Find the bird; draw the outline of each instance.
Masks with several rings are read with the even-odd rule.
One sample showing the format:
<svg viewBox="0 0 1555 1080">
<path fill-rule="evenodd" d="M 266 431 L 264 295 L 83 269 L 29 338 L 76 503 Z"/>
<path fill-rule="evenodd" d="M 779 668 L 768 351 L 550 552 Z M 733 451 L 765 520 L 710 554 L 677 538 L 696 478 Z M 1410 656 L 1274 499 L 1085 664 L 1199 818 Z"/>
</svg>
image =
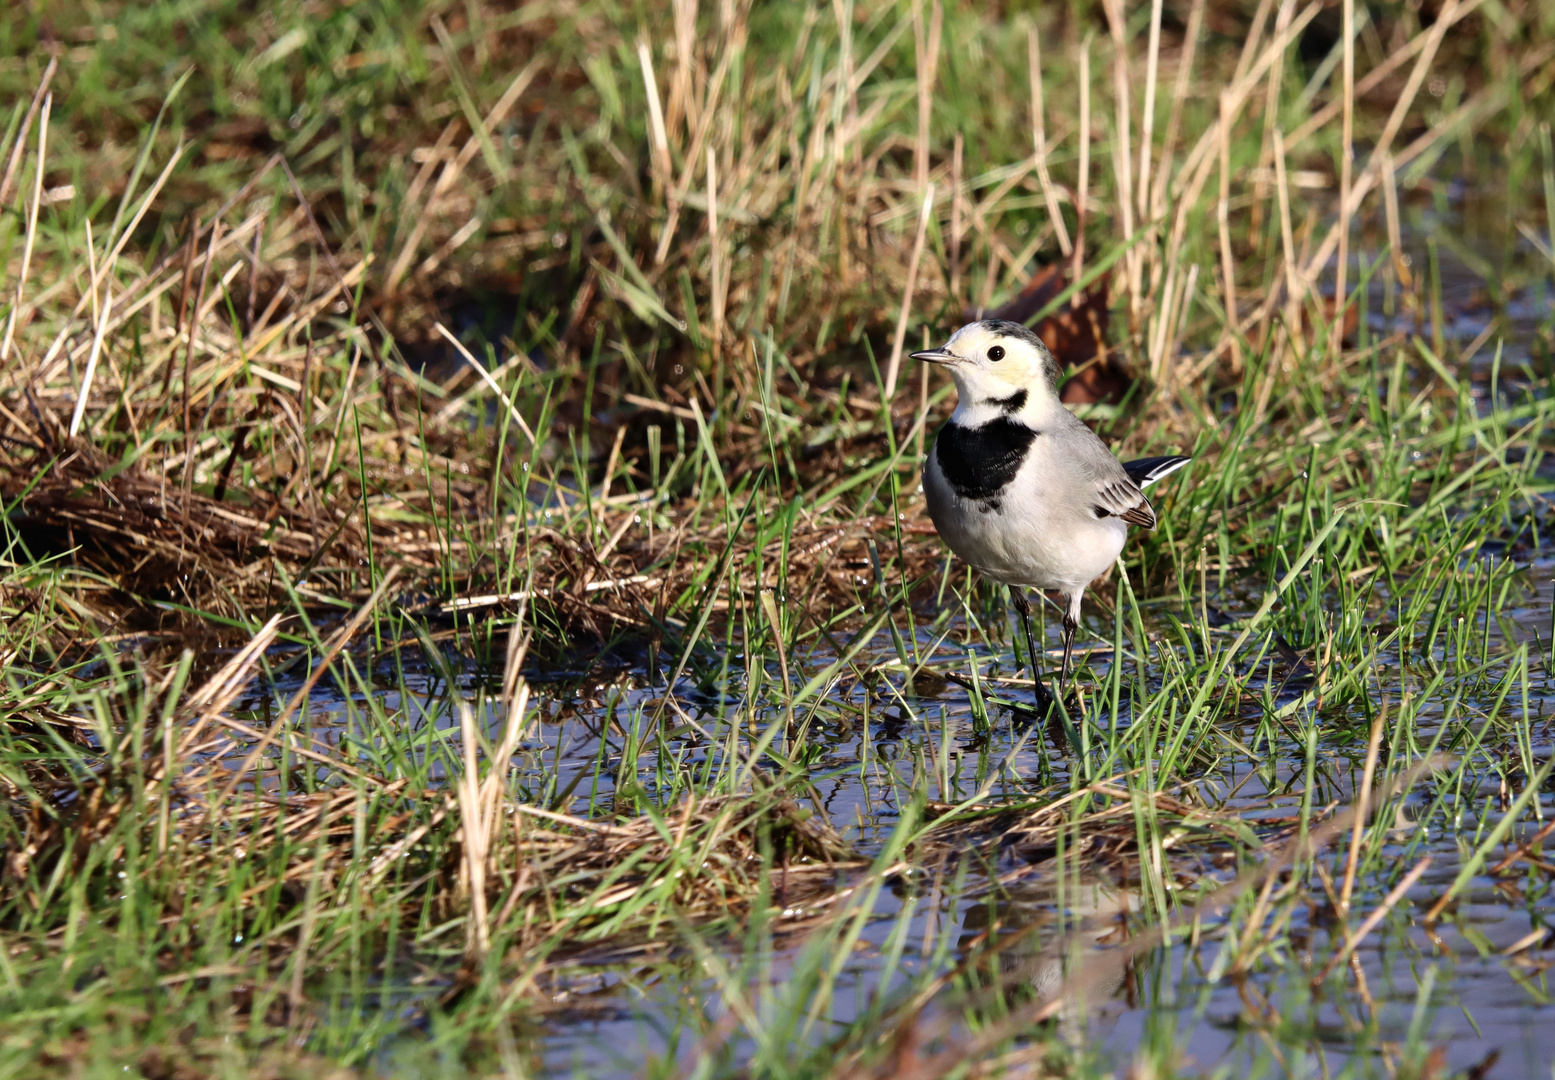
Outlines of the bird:
<svg viewBox="0 0 1555 1080">
<path fill-rule="evenodd" d="M 923 469 L 923 488 L 930 516 L 941 538 L 954 553 L 988 579 L 1006 586 L 1022 621 L 1040 708 L 1047 709 L 1051 701 L 1039 677 L 1026 588 L 1055 591 L 1063 596 L 1063 659 L 1058 681 L 1061 696 L 1070 675 L 1074 639 L 1087 586 L 1112 566 L 1124 547 L 1129 524 L 1153 530 L 1158 519 L 1143 489 L 1191 462 L 1190 456 L 1168 455 L 1121 462 L 1106 444 L 1060 402 L 1061 367 L 1040 338 L 1026 324 L 1000 319 L 983 319 L 960 327 L 943 347 L 910 353 L 911 358 L 945 367 L 956 385 L 959 401 L 937 433 Z"/>
</svg>

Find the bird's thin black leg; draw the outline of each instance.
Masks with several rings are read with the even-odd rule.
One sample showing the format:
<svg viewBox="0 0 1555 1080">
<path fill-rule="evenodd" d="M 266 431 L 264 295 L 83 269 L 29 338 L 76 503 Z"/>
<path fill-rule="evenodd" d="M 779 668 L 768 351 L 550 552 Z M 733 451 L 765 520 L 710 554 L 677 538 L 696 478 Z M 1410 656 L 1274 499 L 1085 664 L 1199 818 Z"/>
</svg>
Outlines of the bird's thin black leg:
<svg viewBox="0 0 1555 1080">
<path fill-rule="evenodd" d="M 1021 618 L 1026 642 L 1028 649 L 1028 662 L 1032 675 L 1036 675 L 1034 640 L 1030 621 L 1031 607 L 1029 600 L 1022 588 L 1012 585 L 1008 587 L 1012 603 Z"/>
<path fill-rule="evenodd" d="M 1050 708 L 1051 697 L 1041 679 L 1037 664 L 1037 655 L 1031 623 L 1031 606 L 1023 588 L 1011 585 L 1009 589 L 1013 604 L 1021 618 L 1028 651 L 1028 663 L 1040 709 L 1045 712 Z"/>
<path fill-rule="evenodd" d="M 1064 650 L 1059 684 L 1061 696 L 1065 691 L 1071 673 L 1071 666 L 1073 644 L 1078 622 L 1066 612 L 1063 622 L 1063 646 Z"/>
<path fill-rule="evenodd" d="M 1072 672 L 1072 657 L 1074 638 L 1079 622 L 1080 607 L 1083 591 L 1066 597 L 1066 605 L 1062 623 L 1063 657 L 1060 675 L 1060 696 L 1064 693 L 1067 687 L 1067 682 Z"/>
</svg>

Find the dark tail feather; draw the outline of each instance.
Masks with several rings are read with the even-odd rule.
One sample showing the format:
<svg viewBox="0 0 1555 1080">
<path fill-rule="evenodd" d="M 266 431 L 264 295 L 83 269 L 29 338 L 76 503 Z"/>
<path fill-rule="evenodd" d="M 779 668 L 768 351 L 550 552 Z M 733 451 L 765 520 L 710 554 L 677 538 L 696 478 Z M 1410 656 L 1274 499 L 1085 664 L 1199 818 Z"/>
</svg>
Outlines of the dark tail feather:
<svg viewBox="0 0 1555 1080">
<path fill-rule="evenodd" d="M 1142 489 L 1188 464 L 1193 459 L 1187 456 L 1172 455 L 1138 459 L 1123 463 L 1123 468 L 1132 481 Z"/>
</svg>

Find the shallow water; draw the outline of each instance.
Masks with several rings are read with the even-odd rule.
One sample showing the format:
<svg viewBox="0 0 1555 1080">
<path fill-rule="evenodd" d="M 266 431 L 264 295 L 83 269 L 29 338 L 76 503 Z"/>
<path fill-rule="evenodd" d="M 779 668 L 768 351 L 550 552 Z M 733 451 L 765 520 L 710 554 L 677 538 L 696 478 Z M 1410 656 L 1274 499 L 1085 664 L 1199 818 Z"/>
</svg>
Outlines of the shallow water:
<svg viewBox="0 0 1555 1080">
<path fill-rule="evenodd" d="M 1446 1048 L 1446 1065 L 1458 1070 L 1480 1065 L 1492 1049 L 1501 1054 L 1486 1077 L 1545 1076 L 1555 1055 L 1554 1016 L 1545 969 L 1554 959 L 1548 937 L 1510 959 L 1495 955 L 1555 921 L 1555 907 L 1546 878 L 1507 886 L 1485 879 L 1435 933 L 1392 919 L 1357 952 L 1377 1009 L 1364 1021 L 1359 1007 L 1312 1003 L 1304 989 L 1257 977 L 1270 1012 L 1281 1014 L 1282 1044 L 1305 1029 L 1330 1070 L 1341 1069 L 1359 1028 L 1372 1023 L 1378 1039 L 1401 1042 L 1415 1014 L 1425 970 L 1435 969 L 1435 982 L 1425 1015 L 1428 1042 Z M 1216 945 L 1197 950 L 1181 945 L 1159 952 L 1108 998 L 1094 1003 L 1085 1039 L 1104 1067 L 1125 1068 L 1143 1041 L 1168 1039 L 1181 1050 L 1183 1066 L 1210 1069 L 1268 1061 L 1267 1048 L 1249 1024 L 1248 1000 L 1236 981 L 1215 975 Z M 676 1012 L 714 989 L 691 974 L 692 986 L 677 982 L 620 996 L 613 1013 L 597 1018 L 580 1015 L 548 1041 L 547 1061 L 558 1074 L 633 1076 L 638 1055 L 669 1050 L 650 1018 Z M 1282 804 L 1294 808 L 1300 794 L 1272 797 L 1267 789 L 1301 779 L 1302 761 L 1297 751 L 1272 761 L 1227 757 L 1201 781 L 1204 795 L 1261 818 Z M 857 821 L 851 831 L 867 855 L 890 826 L 894 808 L 888 788 L 849 774 L 820 785 L 821 803 L 840 826 Z M 985 874 L 972 874 L 960 894 L 913 916 L 908 946 L 925 941 L 931 920 L 938 935 L 971 936 L 987 924 L 991 891 Z M 1036 866 L 1016 876 L 1001 862 L 1002 893 L 994 902 L 1010 930 L 1032 920 L 1058 923 L 1054 871 Z M 1456 875 L 1460 854 L 1457 833 L 1438 829 L 1424 848 L 1438 861 L 1406 895 L 1401 907 L 1427 908 Z M 882 722 L 870 737 L 876 755 L 899 762 L 913 757 L 943 718 L 954 723 L 957 705 L 929 706 L 930 731 L 892 731 Z M 1141 911 L 1139 894 L 1105 878 L 1065 905 L 1068 918 Z M 1070 764 L 1062 753 L 1039 742 L 1018 750 L 1010 764 L 1025 777 L 1047 771 L 1060 784 Z M 1354 788 L 1357 748 L 1350 733 L 1319 749 L 1338 786 Z M 878 951 L 885 949 L 902 901 L 886 893 L 864 938 Z M 965 792 L 980 780 L 973 765 L 987 759 L 964 722 L 954 738 L 965 748 L 957 774 Z M 860 995 L 874 993 L 879 957 L 866 950 L 847 964 Z M 1007 719 L 996 726 L 991 753 L 1002 756 L 1020 727 Z M 1357 891 L 1357 911 L 1373 907 L 1387 885 L 1364 880 Z M 862 738 L 834 742 L 832 754 L 845 759 L 862 751 Z M 1326 939 L 1326 932 L 1296 921 L 1290 933 Z M 1546 731 L 1532 745 L 1539 758 L 1555 751 Z M 1555 799 L 1541 797 L 1540 817 L 1555 811 Z M 851 1019 L 844 994 L 833 1019 Z M 1423 811 L 1427 795 L 1421 792 L 1405 804 Z M 1057 960 L 1043 981 L 1056 990 Z M 1543 619 L 1548 606 L 1534 602 L 1529 612 Z M 1257 729 L 1252 723 L 1238 735 L 1249 742 Z M 1473 822 L 1460 815 L 1455 825 L 1471 831 Z M 1119 931 L 1114 917 L 1104 929 Z"/>
<path fill-rule="evenodd" d="M 1098 1068 L 1125 1070 L 1140 1047 L 1171 1045 L 1183 1069 L 1339 1070 L 1361 1045 L 1363 1072 L 1379 1071 L 1377 1043 L 1403 1044 L 1413 1022 L 1453 1070 L 1473 1068 L 1498 1051 L 1484 1078 L 1545 1077 L 1555 1056 L 1555 1000 L 1545 971 L 1555 960 L 1555 934 L 1529 938 L 1555 921 L 1549 871 L 1521 865 L 1501 877 L 1480 876 L 1461 904 L 1433 929 L 1423 925 L 1423 913 L 1451 882 L 1480 825 L 1498 821 L 1505 802 L 1496 762 L 1517 781 L 1521 754 L 1541 762 L 1555 752 L 1549 720 L 1555 689 L 1540 648 L 1533 648 L 1525 742 L 1498 728 L 1477 751 L 1460 794 L 1432 812 L 1433 780 L 1415 785 L 1397 815 L 1394 842 L 1357 879 L 1355 916 L 1374 909 L 1395 879 L 1398 859 L 1436 861 L 1356 952 L 1374 1006 L 1310 996 L 1299 954 L 1307 949 L 1320 965 L 1334 950 L 1320 909 L 1297 909 L 1273 959 L 1242 979 L 1225 972 L 1213 918 L 1197 946 L 1181 941 L 1145 956 L 1079 1016 L 1061 1017 L 1060 1031 L 1086 1045 Z M 867 858 L 879 853 L 914 789 L 940 802 L 957 802 L 984 787 L 988 803 L 1068 787 L 1081 762 L 1061 734 L 1030 726 L 1028 713 L 993 704 L 987 729 L 976 724 L 971 693 L 952 682 L 912 692 L 902 687 L 891 634 L 881 631 L 855 657 L 860 671 L 880 664 L 876 687 L 848 679 L 825 696 L 825 712 L 809 728 L 812 805 Z M 991 861 L 938 859 L 882 889 L 857 949 L 847 960 L 826 1022 L 845 1025 L 878 994 L 947 967 L 997 918 L 1002 932 L 1042 924 L 1009 962 L 1053 945 L 1062 923 L 1081 948 L 1107 947 L 1154 922 L 1127 859 L 1068 859 L 1062 905 L 1058 865 L 995 845 Z M 596 951 L 548 981 L 548 1009 L 534 1032 L 548 1076 L 637 1076 L 648 1057 L 690 1059 L 701 1035 L 723 1012 L 716 980 L 669 934 L 623 957 Z M 540 716 L 513 760 L 518 780 L 540 798 L 573 787 L 562 808 L 586 817 L 613 797 L 623 728 L 654 708 L 664 689 L 651 684 L 641 657 L 613 655 L 592 674 L 528 668 Z M 1223 725 L 1214 755 L 1194 773 L 1193 788 L 1202 804 L 1240 815 L 1264 838 L 1285 827 L 1301 807 L 1304 747 L 1271 726 L 1254 703 L 1239 724 Z M 730 722 L 745 725 L 745 659 L 730 647 L 714 680 L 723 697 L 683 677 L 675 695 L 690 720 L 675 725 L 663 751 L 688 764 L 716 753 Z M 1488 630 L 1454 639 L 1502 654 L 1536 638 L 1548 648 L 1555 563 L 1541 562 L 1517 571 L 1506 606 Z M 377 675 L 387 688 L 383 705 L 450 738 L 458 736 L 444 681 L 434 665 L 410 650 L 377 658 Z M 1366 718 L 1322 713 L 1312 805 L 1345 804 L 1353 798 L 1365 754 Z M 1422 751 L 1437 729 L 1479 731 L 1491 684 L 1471 672 L 1447 677 L 1420 710 L 1411 746 L 1394 747 L 1405 759 Z M 1432 656 L 1384 652 L 1375 677 L 1389 696 L 1421 693 L 1435 664 L 1454 670 L 1445 635 Z M 320 687 L 307 720 L 316 738 L 334 743 L 358 725 L 359 705 Z M 1190 842 L 1166 855 L 1169 871 L 1186 887 L 1234 874 L 1211 846 Z M 1089 606 L 1081 640 L 1094 650 L 1080 683 L 1101 692 L 1109 676 L 1111 621 Z M 964 626 L 920 629 L 907 643 L 926 654 L 946 631 L 939 669 L 968 672 Z M 452 640 L 441 658 L 468 699 L 500 678 Z M 1555 814 L 1555 783 L 1548 784 L 1494 859 Z M 1299 708 L 1311 676 L 1274 667 L 1270 689 L 1275 703 Z M 1252 607 L 1245 590 L 1214 595 L 1205 606 L 1230 623 Z M 763 959 L 778 984 L 804 940 L 780 938 Z M 881 983 L 897 922 L 910 904 L 904 955 L 887 985 Z M 1054 993 L 1063 965 L 1052 957 L 1034 967 L 1033 993 Z M 834 658 L 829 646 L 791 657 L 796 681 Z M 637 783 L 654 793 L 660 765 L 650 742 L 638 760 Z M 981 677 L 1012 672 L 1011 655 L 978 655 Z M 984 689 L 1014 703 L 1032 701 L 1029 689 L 992 684 Z M 782 716 L 759 695 L 754 721 L 758 730 Z M 1108 737 L 1095 718 L 1088 736 L 1099 747 Z M 746 944 L 729 938 L 723 944 L 733 963 Z M 382 1050 L 386 1066 L 398 1057 L 393 1038 Z M 275 687 L 288 694 L 300 671 Z M 1147 623 L 1155 633 L 1164 608 Z"/>
</svg>

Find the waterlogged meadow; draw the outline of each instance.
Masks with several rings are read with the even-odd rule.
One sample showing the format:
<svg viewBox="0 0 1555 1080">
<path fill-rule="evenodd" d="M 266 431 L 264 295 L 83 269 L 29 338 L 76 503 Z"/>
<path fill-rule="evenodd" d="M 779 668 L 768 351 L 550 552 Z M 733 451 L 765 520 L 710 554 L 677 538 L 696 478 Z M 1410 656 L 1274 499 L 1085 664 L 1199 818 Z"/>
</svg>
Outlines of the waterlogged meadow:
<svg viewBox="0 0 1555 1080">
<path fill-rule="evenodd" d="M 1552 1034 L 1555 626 L 1551 516 L 1555 23 L 1540 4 L 1184 0 L 994 8 L 951 0 L 838 0 L 834 4 L 471 2 L 85 4 L 66 2 L 0 14 L 0 613 L 0 1068 L 14 1076 L 1030 1077 L 1057 1076 L 1550 1077 Z M 1065 399 L 1126 457 L 1186 452 L 1195 462 L 1150 491 L 1161 521 L 1086 598 L 1073 697 L 1043 716 L 1005 596 L 946 554 L 922 506 L 920 464 L 955 390 L 903 356 L 985 310 L 1032 322 L 1069 369 Z M 1038 667 L 1057 668 L 1060 614 L 1043 606 Z"/>
</svg>

